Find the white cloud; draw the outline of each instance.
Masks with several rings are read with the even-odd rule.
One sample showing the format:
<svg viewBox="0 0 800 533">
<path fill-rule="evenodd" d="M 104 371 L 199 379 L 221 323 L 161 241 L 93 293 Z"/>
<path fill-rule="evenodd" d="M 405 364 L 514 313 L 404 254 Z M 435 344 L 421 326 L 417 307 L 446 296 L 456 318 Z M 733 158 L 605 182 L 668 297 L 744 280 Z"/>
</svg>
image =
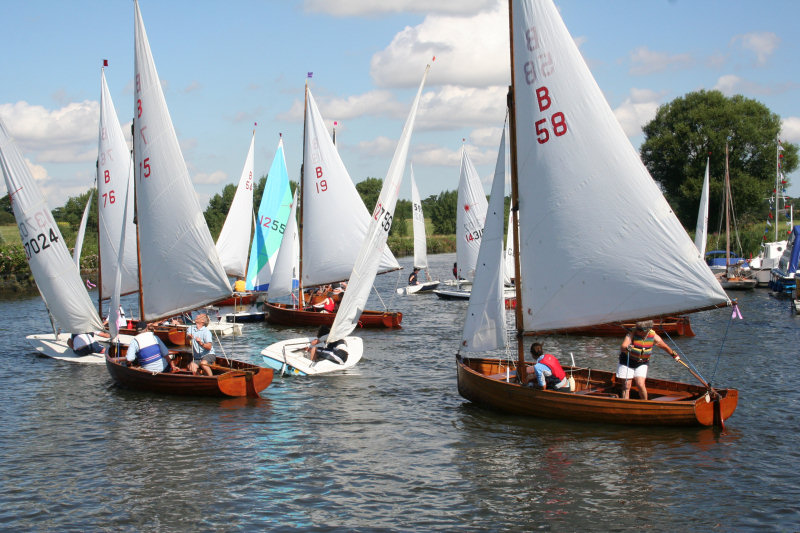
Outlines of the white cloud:
<svg viewBox="0 0 800 533">
<path fill-rule="evenodd" d="M 642 133 L 642 126 L 654 118 L 661 101 L 664 95 L 650 90 L 633 88 L 630 95 L 625 101 L 613 111 L 615 116 L 621 125 L 625 133 L 629 137 L 633 137 Z"/>
<path fill-rule="evenodd" d="M 642 46 L 634 50 L 630 55 L 631 67 L 629 71 L 631 75 L 648 75 L 669 70 L 676 70 L 690 67 L 693 63 L 692 57 L 688 54 L 676 54 L 672 55 L 662 52 L 651 51 L 646 47 Z"/>
<path fill-rule="evenodd" d="M 769 58 L 777 48 L 780 42 L 780 38 L 773 32 L 755 32 L 735 36 L 731 41 L 731 45 L 739 45 L 744 49 L 754 53 L 756 56 L 756 66 L 764 66 L 767 62 Z"/>
<path fill-rule="evenodd" d="M 223 183 L 228 181 L 228 175 L 224 171 L 219 170 L 209 173 L 197 173 L 192 176 L 192 181 L 196 184 L 218 184 Z"/>
<path fill-rule="evenodd" d="M 444 86 L 437 92 L 425 93 L 417 120 L 417 127 L 421 130 L 450 130 L 463 127 L 473 128 L 478 127 L 501 127 L 505 116 L 506 98 L 507 88 L 503 86 L 492 86 L 485 88 L 477 88 L 453 86 Z"/>
<path fill-rule="evenodd" d="M 305 0 L 303 5 L 306 12 L 312 12 L 323 13 L 335 16 L 369 16 L 398 13 L 420 13 L 471 14 L 480 10 L 486 9 L 493 4 L 495 0 L 439 0 L 435 2 L 428 0 L 401 0 L 385 1 L 365 0 Z"/>
<path fill-rule="evenodd" d="M 781 139 L 793 143 L 800 143 L 800 117 L 787 117 L 782 120 L 781 131 Z"/>
<path fill-rule="evenodd" d="M 376 85 L 383 87 L 413 87 L 418 84 L 425 64 L 436 56 L 429 78 L 430 85 L 445 83 L 473 87 L 485 87 L 489 85 L 508 85 L 510 80 L 508 20 L 506 3 L 495 1 L 489 10 L 466 17 L 443 15 L 428 15 L 420 25 L 407 27 L 396 35 L 387 47 L 373 56 L 371 63 L 371 75 Z"/>
<path fill-rule="evenodd" d="M 470 142 L 478 146 L 498 147 L 502 134 L 503 127 L 497 126 L 499 127 L 489 127 L 479 128 L 472 131 L 469 136 Z"/>
<path fill-rule="evenodd" d="M 393 155 L 397 145 L 397 140 L 388 138 L 384 136 L 380 136 L 370 141 L 362 141 L 358 143 L 357 148 L 358 152 L 370 156 Z"/>
</svg>

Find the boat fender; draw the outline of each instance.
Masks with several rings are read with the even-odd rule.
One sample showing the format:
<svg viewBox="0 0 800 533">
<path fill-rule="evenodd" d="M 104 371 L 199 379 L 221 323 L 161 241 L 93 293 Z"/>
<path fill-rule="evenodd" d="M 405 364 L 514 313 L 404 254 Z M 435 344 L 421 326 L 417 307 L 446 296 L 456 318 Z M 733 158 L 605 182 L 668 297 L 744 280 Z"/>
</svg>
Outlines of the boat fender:
<svg viewBox="0 0 800 533">
<path fill-rule="evenodd" d="M 574 392 L 576 390 L 576 386 L 574 378 L 570 375 L 568 378 L 569 388 L 570 392 Z"/>
</svg>

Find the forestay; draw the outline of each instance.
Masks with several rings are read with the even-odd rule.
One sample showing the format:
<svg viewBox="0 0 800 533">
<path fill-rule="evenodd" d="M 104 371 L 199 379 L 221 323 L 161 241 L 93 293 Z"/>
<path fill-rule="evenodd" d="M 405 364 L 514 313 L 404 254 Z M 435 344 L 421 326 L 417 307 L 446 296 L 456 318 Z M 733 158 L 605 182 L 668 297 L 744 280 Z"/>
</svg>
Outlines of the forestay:
<svg viewBox="0 0 800 533">
<path fill-rule="evenodd" d="M 505 127 L 502 134 L 487 214 L 477 262 L 477 271 L 473 284 L 467 309 L 462 336 L 461 350 L 471 352 L 502 349 L 505 345 L 504 277 L 505 263 L 503 249 L 504 200 L 505 172 Z"/>
<path fill-rule="evenodd" d="M 299 239 L 296 219 L 297 197 L 297 191 L 295 191 L 286 227 L 277 257 L 270 284 L 269 295 L 272 300 L 289 295 L 299 287 Z"/>
<path fill-rule="evenodd" d="M 281 137 L 278 144 L 267 178 L 259 207 L 255 232 L 250 252 L 250 261 L 248 267 L 246 284 L 247 290 L 264 291 L 269 291 L 274 266 L 285 230 L 292 202 L 292 196 L 285 159 L 283 142 Z"/>
<path fill-rule="evenodd" d="M 349 278 L 349 282 L 328 337 L 328 342 L 333 342 L 344 338 L 353 331 L 365 306 L 381 260 L 387 250 L 386 243 L 393 219 L 393 215 L 404 171 L 411 136 L 419 103 L 426 78 L 431 66 L 427 65 L 396 149 L 392 159 L 370 222 L 366 238 L 361 247 Z"/>
<path fill-rule="evenodd" d="M 123 215 L 125 199 L 134 195 L 133 169 L 132 157 L 121 126 L 107 85 L 104 68 L 101 72 L 101 91 L 97 170 L 98 210 L 98 245 L 100 260 L 100 270 L 99 299 L 108 298 L 112 294 L 117 265 L 121 263 L 122 273 L 121 290 L 123 294 L 136 292 L 139 288 L 136 235 L 133 208 L 129 209 L 127 217 Z M 124 225 L 128 241 L 126 244 L 122 262 L 118 262 L 120 240 L 118 239 Z"/>
<path fill-rule="evenodd" d="M 102 329 L 102 325 L 58 227 L 21 153 L 0 118 L 0 161 L 10 202 L 18 225 L 22 242 L 30 268 L 43 299 L 51 314 L 63 331 L 74 333 L 82 333 Z"/>
<path fill-rule="evenodd" d="M 221 263 L 227 275 L 239 278 L 244 278 L 246 273 L 251 236 L 253 204 L 254 175 L 254 145 L 255 131 L 253 131 L 249 148 L 239 181 L 226 218 L 217 240 L 216 247 Z"/>
<path fill-rule="evenodd" d="M 613 322 L 692 311 L 729 301 L 642 163 L 610 109 L 552 2 L 513 0 L 513 36 L 517 173 L 520 219 L 520 259 L 523 276 L 522 293 L 524 329 L 533 331 Z"/>
<path fill-rule="evenodd" d="M 426 232 L 421 200 L 414 177 L 413 167 L 410 163 L 410 174 L 411 196 L 413 220 L 412 218 L 414 241 L 414 266 L 423 269 L 427 269 L 428 265 L 427 256 Z"/>
<path fill-rule="evenodd" d="M 475 275 L 475 270 L 487 209 L 487 202 L 484 190 L 477 172 L 466 151 L 466 147 L 462 145 L 462 153 L 458 194 L 456 237 L 457 264 L 459 277 L 472 281 Z"/>
<path fill-rule="evenodd" d="M 311 286 L 329 283 L 348 279 L 368 230 L 370 216 L 343 163 L 332 141 L 310 90 L 307 87 L 307 101 L 305 131 L 305 146 L 303 179 L 302 238 L 302 286 Z M 385 247 L 378 269 L 383 272 L 399 269 L 399 265 L 389 249 Z"/>
<path fill-rule="evenodd" d="M 190 179 L 168 111 L 137 2 L 135 2 L 134 151 L 137 172 L 136 189 L 139 236 L 140 242 L 148 244 L 140 249 L 142 279 L 143 320 L 148 321 L 194 309 L 231 295 L 231 289 L 203 215 L 197 196 Z"/>
</svg>

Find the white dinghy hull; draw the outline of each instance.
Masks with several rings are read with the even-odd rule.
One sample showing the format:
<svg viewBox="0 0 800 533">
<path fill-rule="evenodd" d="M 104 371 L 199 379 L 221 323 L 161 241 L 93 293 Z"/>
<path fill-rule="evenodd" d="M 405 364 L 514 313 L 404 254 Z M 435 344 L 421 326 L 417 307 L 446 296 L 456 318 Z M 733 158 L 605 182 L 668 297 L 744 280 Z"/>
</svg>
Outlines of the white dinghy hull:
<svg viewBox="0 0 800 533">
<path fill-rule="evenodd" d="M 265 348 L 261 353 L 264 363 L 267 367 L 272 368 L 283 375 L 294 376 L 302 376 L 322 374 L 346 370 L 355 366 L 361 359 L 363 355 L 363 340 L 359 337 L 350 336 L 343 338 L 345 347 L 339 346 L 348 352 L 348 357 L 344 364 L 339 364 L 322 358 L 313 363 L 309 358 L 306 351 L 314 337 L 300 338 L 291 339 L 273 344 Z"/>
</svg>

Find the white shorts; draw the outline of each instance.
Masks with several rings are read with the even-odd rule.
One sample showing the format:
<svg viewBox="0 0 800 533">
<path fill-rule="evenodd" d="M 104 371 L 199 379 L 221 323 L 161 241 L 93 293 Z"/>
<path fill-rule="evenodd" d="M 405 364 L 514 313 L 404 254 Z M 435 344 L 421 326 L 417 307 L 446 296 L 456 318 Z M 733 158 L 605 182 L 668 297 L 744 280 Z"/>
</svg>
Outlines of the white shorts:
<svg viewBox="0 0 800 533">
<path fill-rule="evenodd" d="M 649 364 L 642 364 L 635 368 L 632 368 L 619 363 L 616 376 L 621 379 L 631 379 L 637 377 L 646 378 L 648 368 Z"/>
</svg>

